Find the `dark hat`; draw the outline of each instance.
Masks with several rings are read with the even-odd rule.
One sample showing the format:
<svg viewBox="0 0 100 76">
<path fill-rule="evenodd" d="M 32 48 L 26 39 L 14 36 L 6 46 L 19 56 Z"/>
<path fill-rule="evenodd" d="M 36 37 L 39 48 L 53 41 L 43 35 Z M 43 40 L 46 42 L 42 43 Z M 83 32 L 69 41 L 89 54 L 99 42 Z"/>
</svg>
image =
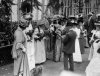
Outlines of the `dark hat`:
<svg viewBox="0 0 100 76">
<path fill-rule="evenodd" d="M 73 25 L 71 21 L 69 19 L 67 22 L 67 26 L 72 26 Z"/>
<path fill-rule="evenodd" d="M 100 14 L 95 15 L 97 16 L 97 18 L 94 24 L 96 25 L 100 25 Z"/>
<path fill-rule="evenodd" d="M 77 25 L 77 17 L 73 15 L 72 15 L 68 17 L 68 21 L 69 19 L 71 23 L 75 25 Z"/>
<path fill-rule="evenodd" d="M 100 21 L 100 14 L 97 14 L 96 17 L 97 17 L 97 21 Z"/>
<path fill-rule="evenodd" d="M 72 15 L 67 18 L 70 19 L 77 20 L 76 16 Z"/>
<path fill-rule="evenodd" d="M 79 23 L 82 22 L 83 24 L 83 17 L 79 17 L 77 22 Z"/>
<path fill-rule="evenodd" d="M 77 21 L 72 20 L 68 20 L 67 22 L 67 26 L 70 26 L 77 25 Z"/>
</svg>

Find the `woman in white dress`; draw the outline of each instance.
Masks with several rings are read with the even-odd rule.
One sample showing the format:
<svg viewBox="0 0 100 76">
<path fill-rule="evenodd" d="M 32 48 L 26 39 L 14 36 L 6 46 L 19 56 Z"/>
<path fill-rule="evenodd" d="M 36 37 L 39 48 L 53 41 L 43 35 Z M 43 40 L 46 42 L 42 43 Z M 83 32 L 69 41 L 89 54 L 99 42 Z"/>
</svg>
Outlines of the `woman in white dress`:
<svg viewBox="0 0 100 76">
<path fill-rule="evenodd" d="M 93 50 L 89 50 L 92 52 L 90 52 L 91 60 L 87 67 L 86 68 L 86 76 L 100 76 L 100 22 L 96 24 L 96 30 L 94 31 L 90 42 L 92 43 Z"/>
<path fill-rule="evenodd" d="M 29 26 L 23 31 L 25 36 L 27 40 L 26 47 L 27 45 L 27 53 L 28 59 L 29 69 L 31 73 L 32 71 L 35 67 L 35 50 L 34 39 L 32 37 L 32 33 L 33 27 L 32 29 L 32 25 L 29 21 Z M 31 35 L 31 36 L 30 37 L 30 35 Z"/>
<path fill-rule="evenodd" d="M 35 63 L 38 64 L 44 63 L 46 60 L 46 54 L 45 50 L 44 37 L 44 32 L 42 28 L 43 26 L 39 24 L 40 25 L 36 27 L 34 31 L 34 35 L 33 36 L 35 40 Z"/>
<path fill-rule="evenodd" d="M 77 35 L 75 43 L 75 53 L 73 53 L 73 60 L 76 62 L 82 62 L 82 55 L 81 54 L 79 41 L 80 36 L 80 32 L 81 32 L 80 28 L 76 27 L 74 28 L 76 29 L 74 29 Z"/>
</svg>

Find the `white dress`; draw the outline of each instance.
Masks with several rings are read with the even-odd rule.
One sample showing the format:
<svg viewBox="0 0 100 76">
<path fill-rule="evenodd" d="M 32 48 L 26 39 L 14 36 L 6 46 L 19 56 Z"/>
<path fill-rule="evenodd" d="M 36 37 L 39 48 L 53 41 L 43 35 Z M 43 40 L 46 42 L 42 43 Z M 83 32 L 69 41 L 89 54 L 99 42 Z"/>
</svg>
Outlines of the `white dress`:
<svg viewBox="0 0 100 76">
<path fill-rule="evenodd" d="M 26 46 L 27 50 L 27 52 L 26 53 L 28 57 L 29 70 L 31 71 L 31 70 L 35 68 L 35 50 L 34 39 L 33 39 L 30 41 L 28 41 L 28 39 L 30 39 L 31 38 L 27 35 L 25 33 L 32 29 L 31 25 L 30 24 L 28 28 L 25 28 L 27 29 L 23 31 L 27 40 L 27 43 L 26 44 L 27 48 Z"/>
<path fill-rule="evenodd" d="M 100 40 L 98 43 L 94 42 L 93 45 L 94 50 L 93 51 L 93 56 L 90 62 L 86 68 L 86 72 L 85 70 L 86 73 L 86 76 L 100 76 L 100 54 L 98 53 L 97 52 L 98 48 L 100 48 Z M 97 40 L 96 39 L 96 41 L 97 41 Z"/>
<path fill-rule="evenodd" d="M 78 62 L 82 62 L 82 57 L 80 49 L 79 39 L 78 39 L 80 36 L 80 28 L 79 30 L 76 26 L 75 31 L 77 35 L 75 42 L 75 53 L 73 53 L 73 61 Z"/>
<path fill-rule="evenodd" d="M 44 39 L 40 40 L 42 41 L 37 40 L 36 42 L 35 40 L 35 63 L 38 64 L 42 63 L 46 61 L 46 55 L 45 48 Z M 34 32 L 34 37 L 37 37 L 37 35 L 36 35 L 39 31 L 37 27 Z M 40 33 L 44 33 L 42 29 L 40 29 Z"/>
<path fill-rule="evenodd" d="M 99 39 L 100 34 L 99 36 L 100 32 L 100 31 L 92 30 L 91 34 L 92 32 L 93 34 L 91 38 L 91 40 L 94 40 L 94 35 L 98 37 Z M 94 48 L 92 44 L 90 50 L 90 51 L 88 59 L 90 61 L 92 59 L 93 55 Z"/>
</svg>

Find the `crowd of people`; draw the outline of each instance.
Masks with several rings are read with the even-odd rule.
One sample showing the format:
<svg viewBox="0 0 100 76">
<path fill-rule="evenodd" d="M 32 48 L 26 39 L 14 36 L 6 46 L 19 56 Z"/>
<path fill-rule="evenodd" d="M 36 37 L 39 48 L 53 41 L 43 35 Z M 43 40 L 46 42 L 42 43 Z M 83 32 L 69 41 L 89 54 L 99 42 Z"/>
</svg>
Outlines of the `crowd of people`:
<svg viewBox="0 0 100 76">
<path fill-rule="evenodd" d="M 38 67 L 39 72 L 42 72 L 42 66 L 46 61 L 46 60 L 50 58 L 48 56 L 53 56 L 51 57 L 53 61 L 58 62 L 63 61 L 64 63 L 64 70 L 70 71 L 74 71 L 74 63 L 82 63 L 82 54 L 86 53 L 85 52 L 85 47 L 90 47 L 90 49 L 89 58 L 90 62 L 86 69 L 86 75 L 89 76 L 99 76 L 100 74 L 99 69 L 100 63 L 99 63 L 100 43 L 100 34 L 99 36 L 100 30 L 100 24 L 99 19 L 100 15 L 95 16 L 98 18 L 94 19 L 92 18 L 94 13 L 92 13 L 88 15 L 88 19 L 89 20 L 85 21 L 83 16 L 81 15 L 74 16 L 70 16 L 67 18 L 63 16 L 58 16 L 58 15 L 51 19 L 50 23 L 49 21 L 49 26 L 47 29 L 46 23 L 45 25 L 43 21 L 38 21 L 36 26 L 32 24 L 32 16 L 29 14 L 25 16 L 23 16 L 19 24 L 19 25 L 14 34 L 15 39 L 14 42 L 12 50 L 12 56 L 14 60 L 14 76 L 31 76 L 36 74 Z M 35 26 L 34 28 L 32 27 Z M 52 51 L 52 55 L 51 54 Z M 98 65 L 95 65 L 96 64 Z M 99 75 L 96 75 L 97 74 Z"/>
</svg>

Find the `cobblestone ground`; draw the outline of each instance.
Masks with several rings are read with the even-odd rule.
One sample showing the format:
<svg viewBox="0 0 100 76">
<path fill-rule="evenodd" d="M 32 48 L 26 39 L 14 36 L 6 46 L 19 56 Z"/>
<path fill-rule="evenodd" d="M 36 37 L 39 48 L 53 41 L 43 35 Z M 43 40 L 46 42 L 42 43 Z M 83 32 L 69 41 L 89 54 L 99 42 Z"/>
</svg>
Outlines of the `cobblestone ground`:
<svg viewBox="0 0 100 76">
<path fill-rule="evenodd" d="M 63 62 L 54 62 L 50 60 L 47 60 L 45 64 L 44 63 L 43 67 L 44 65 L 43 72 L 42 76 L 59 76 L 59 75 L 63 70 Z M 82 74 L 80 75 L 85 76 L 85 69 L 89 62 L 88 63 L 88 59 L 89 49 L 86 49 L 86 51 L 84 55 L 82 55 L 83 59 L 83 62 L 80 64 L 75 63 L 75 71 L 74 72 L 78 74 Z M 11 64 L 0 67 L 0 76 L 13 76 L 13 63 Z"/>
</svg>

